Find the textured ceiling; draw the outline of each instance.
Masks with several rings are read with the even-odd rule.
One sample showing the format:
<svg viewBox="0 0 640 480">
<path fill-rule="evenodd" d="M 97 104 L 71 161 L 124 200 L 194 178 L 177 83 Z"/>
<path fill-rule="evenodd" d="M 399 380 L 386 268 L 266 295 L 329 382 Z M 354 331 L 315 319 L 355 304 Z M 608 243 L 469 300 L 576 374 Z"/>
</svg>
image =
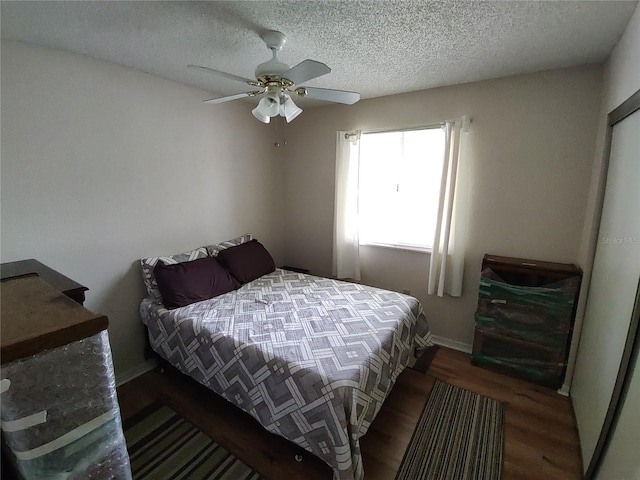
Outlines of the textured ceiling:
<svg viewBox="0 0 640 480">
<path fill-rule="evenodd" d="M 1 1 L 2 38 L 44 45 L 90 56 L 198 87 L 220 96 L 250 90 L 241 83 L 186 68 L 186 64 L 198 64 L 252 78 L 256 65 L 269 59 L 270 54 L 259 36 L 271 29 L 283 31 L 289 39 L 279 58 L 292 66 L 308 57 L 323 62 L 332 67 L 332 72 L 305 85 L 357 91 L 367 98 L 528 72 L 604 61 L 623 32 L 637 5 L 637 1 L 494 1 L 490 2 L 426 1 L 344 1 L 128 2 L 107 1 L 53 2 Z"/>
</svg>

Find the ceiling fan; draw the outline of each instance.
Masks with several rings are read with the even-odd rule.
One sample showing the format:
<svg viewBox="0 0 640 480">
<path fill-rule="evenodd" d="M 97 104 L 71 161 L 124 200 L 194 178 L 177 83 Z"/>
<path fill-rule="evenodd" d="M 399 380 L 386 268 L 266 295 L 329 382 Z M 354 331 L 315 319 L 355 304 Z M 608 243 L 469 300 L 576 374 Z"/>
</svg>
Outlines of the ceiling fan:
<svg viewBox="0 0 640 480">
<path fill-rule="evenodd" d="M 254 117 L 264 123 L 270 123 L 270 117 L 283 116 L 289 123 L 303 111 L 292 101 L 291 96 L 296 96 L 345 104 L 355 104 L 360 98 L 360 94 L 355 92 L 300 86 L 296 85 L 324 75 L 330 73 L 331 69 L 323 63 L 309 59 L 303 61 L 291 68 L 286 64 L 278 60 L 277 55 L 286 43 L 287 39 L 285 35 L 278 31 L 268 31 L 261 37 L 271 51 L 273 56 L 270 60 L 259 65 L 254 72 L 257 79 L 253 80 L 203 66 L 193 65 L 187 65 L 191 68 L 212 73 L 230 79 L 243 82 L 258 89 L 233 95 L 205 100 L 204 103 L 216 104 L 243 98 L 264 95 L 260 100 L 257 107 L 252 111 Z"/>
</svg>

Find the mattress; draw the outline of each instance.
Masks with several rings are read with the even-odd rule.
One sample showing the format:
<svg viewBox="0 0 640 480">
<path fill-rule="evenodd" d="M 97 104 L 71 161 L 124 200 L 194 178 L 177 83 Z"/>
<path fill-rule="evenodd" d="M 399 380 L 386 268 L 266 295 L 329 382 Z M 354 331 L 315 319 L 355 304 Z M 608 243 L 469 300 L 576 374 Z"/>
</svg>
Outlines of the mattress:
<svg viewBox="0 0 640 480">
<path fill-rule="evenodd" d="M 141 303 L 141 319 L 148 327 L 151 346 L 162 357 L 186 374 L 253 416 L 269 431 L 296 443 L 325 461 L 333 468 L 335 480 L 361 480 L 364 476 L 359 440 L 367 431 L 398 376 L 408 364 L 416 349 L 432 345 L 430 332 L 420 303 L 413 297 L 377 288 L 277 269 L 236 290 L 212 299 L 171 310 L 166 310 L 158 300 L 147 298 Z"/>
</svg>

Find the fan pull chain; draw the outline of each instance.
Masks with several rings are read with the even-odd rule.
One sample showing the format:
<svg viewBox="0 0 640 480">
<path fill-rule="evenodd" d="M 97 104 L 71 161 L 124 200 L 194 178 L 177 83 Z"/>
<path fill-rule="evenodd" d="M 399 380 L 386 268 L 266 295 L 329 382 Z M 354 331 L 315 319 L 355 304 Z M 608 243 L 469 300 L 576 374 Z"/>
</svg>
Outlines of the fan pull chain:
<svg viewBox="0 0 640 480">
<path fill-rule="evenodd" d="M 286 146 L 287 144 L 286 138 L 282 134 L 282 141 L 280 141 L 280 136 L 279 132 L 284 131 L 284 127 L 283 126 L 281 127 L 283 119 L 279 116 L 276 116 L 275 119 L 276 126 L 275 131 L 275 139 L 274 146 L 278 148 L 281 146 Z"/>
</svg>

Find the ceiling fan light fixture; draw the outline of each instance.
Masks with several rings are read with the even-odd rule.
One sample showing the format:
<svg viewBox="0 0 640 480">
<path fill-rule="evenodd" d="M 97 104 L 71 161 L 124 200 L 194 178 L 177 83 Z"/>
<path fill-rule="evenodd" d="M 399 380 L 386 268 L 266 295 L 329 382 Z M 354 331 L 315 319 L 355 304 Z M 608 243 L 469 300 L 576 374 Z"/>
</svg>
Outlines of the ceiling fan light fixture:
<svg viewBox="0 0 640 480">
<path fill-rule="evenodd" d="M 290 96 L 284 95 L 284 101 L 280 107 L 280 115 L 284 117 L 289 124 L 292 121 L 304 111 L 294 103 Z"/>
<path fill-rule="evenodd" d="M 277 92 L 270 92 L 259 101 L 258 105 L 252 112 L 255 118 L 259 120 L 264 123 L 269 123 L 271 117 L 278 115 L 280 106 Z"/>
<path fill-rule="evenodd" d="M 261 113 L 259 106 L 252 110 L 252 113 L 254 117 L 263 123 L 267 124 L 270 123 L 270 117 Z"/>
</svg>

